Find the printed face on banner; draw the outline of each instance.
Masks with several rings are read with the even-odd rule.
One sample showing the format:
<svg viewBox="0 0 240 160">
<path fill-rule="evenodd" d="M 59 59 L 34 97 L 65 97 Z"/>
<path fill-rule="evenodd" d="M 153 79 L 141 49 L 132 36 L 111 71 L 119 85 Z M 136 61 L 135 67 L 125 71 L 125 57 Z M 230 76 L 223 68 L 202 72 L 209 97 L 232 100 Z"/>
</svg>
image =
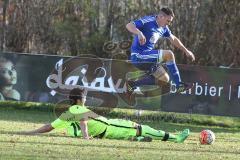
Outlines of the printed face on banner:
<svg viewBox="0 0 240 160">
<path fill-rule="evenodd" d="M 15 89 L 14 88 L 17 83 L 17 74 L 14 63 L 11 60 L 11 59 L 3 57 L 0 57 L 0 100 L 20 100 L 21 96 L 19 92 Z"/>
</svg>

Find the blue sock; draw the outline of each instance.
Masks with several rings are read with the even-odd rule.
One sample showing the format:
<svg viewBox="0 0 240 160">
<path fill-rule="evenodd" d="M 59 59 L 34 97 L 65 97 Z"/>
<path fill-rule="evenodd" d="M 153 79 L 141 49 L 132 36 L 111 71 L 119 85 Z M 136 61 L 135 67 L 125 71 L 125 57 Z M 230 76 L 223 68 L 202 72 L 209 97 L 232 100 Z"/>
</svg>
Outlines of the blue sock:
<svg viewBox="0 0 240 160">
<path fill-rule="evenodd" d="M 155 83 L 155 77 L 151 75 L 147 75 L 145 76 L 141 79 L 135 81 L 134 84 L 135 87 L 145 85 L 154 85 Z"/>
<path fill-rule="evenodd" d="M 169 61 L 165 63 L 167 64 L 166 65 L 170 75 L 171 79 L 173 80 L 177 87 L 178 87 L 181 81 L 181 79 L 179 71 L 175 62 L 173 61 Z"/>
</svg>

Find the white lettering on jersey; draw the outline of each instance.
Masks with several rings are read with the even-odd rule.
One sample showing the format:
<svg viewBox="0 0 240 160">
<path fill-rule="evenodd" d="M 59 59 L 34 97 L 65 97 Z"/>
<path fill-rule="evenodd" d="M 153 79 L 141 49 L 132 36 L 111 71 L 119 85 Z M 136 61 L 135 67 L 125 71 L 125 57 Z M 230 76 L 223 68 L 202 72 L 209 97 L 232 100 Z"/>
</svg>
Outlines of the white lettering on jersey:
<svg viewBox="0 0 240 160">
<path fill-rule="evenodd" d="M 161 36 L 157 33 L 153 33 L 153 35 L 150 39 L 149 42 L 150 40 L 150 42 L 155 44 L 160 37 Z"/>
</svg>

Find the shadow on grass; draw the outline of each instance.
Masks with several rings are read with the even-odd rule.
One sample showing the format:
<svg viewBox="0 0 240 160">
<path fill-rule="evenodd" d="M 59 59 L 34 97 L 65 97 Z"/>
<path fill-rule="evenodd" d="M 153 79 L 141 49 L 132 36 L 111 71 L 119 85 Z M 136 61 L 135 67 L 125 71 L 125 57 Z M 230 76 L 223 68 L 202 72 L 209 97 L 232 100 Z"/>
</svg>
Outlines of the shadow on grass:
<svg viewBox="0 0 240 160">
<path fill-rule="evenodd" d="M 76 137 L 68 136 L 64 134 L 54 133 L 50 133 L 52 132 L 41 134 L 42 133 L 32 135 L 28 134 L 25 134 L 21 132 L 13 131 L 0 131 L 0 134 L 11 135 L 29 136 L 48 137 L 66 138 L 75 139 L 82 139 L 82 137 Z M 222 137 L 221 139 L 221 137 L 217 137 L 218 141 L 221 140 L 221 142 L 226 142 L 228 143 L 233 142 L 231 143 L 239 142 L 239 139 L 237 138 Z M 190 134 L 191 135 L 187 138 L 190 140 L 196 140 L 196 137 L 192 137 L 194 136 Z M 188 142 L 188 144 L 197 144 L 194 142 Z M 154 141 L 158 141 L 162 143 L 166 143 L 160 140 L 156 140 Z M 101 140 L 101 137 L 100 139 L 98 138 L 92 138 L 95 140 L 99 140 L 97 139 Z M 129 141 L 127 140 L 118 140 L 120 141 Z M 112 140 L 116 140 L 118 139 L 110 139 Z M 170 143 L 172 143 L 171 141 Z"/>
<path fill-rule="evenodd" d="M 46 146 L 47 145 L 56 146 L 69 147 L 78 147 L 103 148 L 111 149 L 114 148 L 131 150 L 135 150 L 137 149 L 142 150 L 142 149 L 146 150 L 159 152 L 159 148 L 155 147 L 144 146 L 134 145 L 130 146 L 125 144 L 111 143 L 105 144 L 101 143 L 97 143 L 97 141 L 94 141 L 94 143 L 91 143 L 91 141 L 86 141 L 86 144 L 81 143 L 81 144 L 62 143 L 50 142 L 36 142 L 28 141 L 24 140 L 24 141 L 17 141 L 0 140 L 0 142 L 3 146 L 5 142 L 6 143 L 23 144 L 27 144 L 34 145 L 38 144 Z M 172 149 L 171 146 L 167 145 L 163 147 L 161 147 L 161 151 L 168 151 L 170 150 L 182 152 L 196 152 L 196 149 L 183 148 L 181 149 L 178 148 Z M 219 151 L 214 151 L 214 153 L 221 154 L 234 154 L 238 155 L 240 153 L 235 151 L 217 150 Z M 198 153 L 207 153 L 212 154 L 213 151 L 211 150 L 197 150 Z M 58 137 L 60 136 L 48 135 L 42 135 L 41 136 L 54 137 Z M 136 143 L 146 143 L 146 142 L 133 142 Z M 165 142 L 159 141 L 159 143 L 167 143 Z M 152 142 L 148 142 L 147 143 L 151 143 Z M 102 141 L 104 140 L 99 140 Z"/>
</svg>

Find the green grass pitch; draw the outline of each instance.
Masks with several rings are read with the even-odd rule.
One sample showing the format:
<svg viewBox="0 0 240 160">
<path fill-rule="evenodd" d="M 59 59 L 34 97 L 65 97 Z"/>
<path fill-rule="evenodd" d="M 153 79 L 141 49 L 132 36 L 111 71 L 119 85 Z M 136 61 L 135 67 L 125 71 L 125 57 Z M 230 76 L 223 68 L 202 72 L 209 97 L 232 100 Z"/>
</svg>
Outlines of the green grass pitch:
<svg viewBox="0 0 240 160">
<path fill-rule="evenodd" d="M 33 129 L 39 127 L 43 124 L 51 121 L 55 118 L 49 113 L 31 110 L 12 110 L 0 109 L 0 160 L 17 159 L 15 160 L 24 159 L 22 160 L 35 159 L 43 160 L 50 159 L 77 159 L 86 160 L 94 159 L 111 160 L 115 159 L 122 160 L 139 160 L 144 159 L 151 160 L 162 159 L 166 160 L 175 159 L 181 160 L 192 159 L 198 160 L 207 159 L 205 160 L 214 159 L 239 159 L 240 153 L 240 135 L 239 128 L 232 128 L 230 127 L 226 128 L 214 126 L 205 126 L 186 124 L 180 124 L 163 122 L 159 121 L 157 122 L 149 121 L 144 123 L 156 128 L 175 133 L 185 128 L 190 128 L 191 134 L 189 138 L 182 144 L 173 143 L 154 140 L 153 142 L 133 142 L 122 140 L 95 139 L 87 141 L 80 138 L 67 137 L 60 132 L 62 131 L 55 131 L 48 134 L 45 134 L 33 136 L 19 135 L 14 132 Z M 216 142 L 212 145 L 200 145 L 198 139 L 200 131 L 206 128 L 211 129 L 216 134 Z"/>
</svg>

